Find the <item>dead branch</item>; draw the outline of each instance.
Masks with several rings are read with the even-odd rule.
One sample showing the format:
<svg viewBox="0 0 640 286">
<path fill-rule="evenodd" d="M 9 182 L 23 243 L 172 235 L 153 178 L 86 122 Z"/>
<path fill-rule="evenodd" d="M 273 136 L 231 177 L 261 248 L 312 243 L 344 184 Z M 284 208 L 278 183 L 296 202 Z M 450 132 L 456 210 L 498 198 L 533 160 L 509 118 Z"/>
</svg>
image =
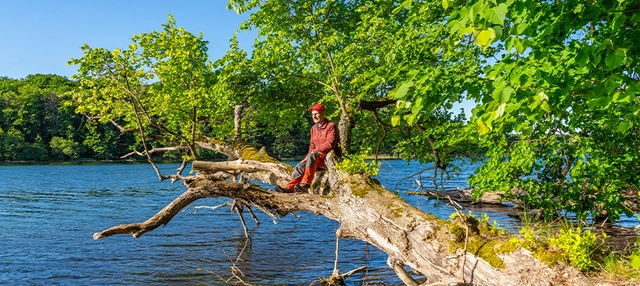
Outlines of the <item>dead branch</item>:
<svg viewBox="0 0 640 286">
<path fill-rule="evenodd" d="M 232 206 L 233 206 L 232 202 L 226 202 L 222 204 L 217 206 L 212 207 L 210 206 L 194 206 L 193 208 L 195 209 L 194 214 L 197 214 L 197 211 L 200 209 L 206 209 L 215 210 L 222 207 L 227 206 L 231 207 Z M 182 210 L 185 211 L 186 211 L 186 209 Z"/>
<path fill-rule="evenodd" d="M 147 151 L 142 151 L 142 152 L 135 150 L 132 151 L 120 157 L 122 159 L 124 159 L 134 155 L 143 156 L 151 155 L 151 154 L 164 152 L 185 150 L 190 149 L 186 146 L 175 146 L 171 147 L 153 148 Z"/>
<path fill-rule="evenodd" d="M 406 271 L 403 267 L 403 266 L 397 263 L 392 263 L 392 268 L 396 274 L 405 285 L 410 286 L 417 286 L 419 285 L 417 281 L 409 274 Z"/>
<path fill-rule="evenodd" d="M 136 239 L 145 233 L 153 230 L 162 225 L 166 225 L 178 212 L 191 203 L 196 200 L 206 197 L 207 194 L 198 189 L 189 189 L 155 215 L 146 221 L 141 223 L 133 224 L 124 224 L 112 227 L 99 233 L 95 233 L 92 237 L 96 240 L 117 234 L 132 234 Z"/>
<path fill-rule="evenodd" d="M 290 178 L 290 171 L 287 164 L 256 161 L 252 160 L 235 160 L 237 161 L 216 162 L 194 161 L 192 164 L 192 169 L 199 172 L 212 173 L 223 171 L 231 173 L 235 175 L 243 174 L 247 179 L 254 180 L 258 180 L 271 185 L 276 186 L 285 187 Z"/>
<path fill-rule="evenodd" d="M 247 244 L 248 242 L 249 247 L 251 247 L 252 241 L 251 237 L 249 234 L 243 215 L 243 211 L 245 204 L 244 204 L 239 200 L 234 200 L 233 206 L 232 207 L 232 211 L 236 210 L 235 211 L 239 218 L 243 227 L 244 232 L 247 239 Z"/>
<path fill-rule="evenodd" d="M 367 264 L 358 268 L 352 270 L 348 272 L 341 274 L 341 277 L 344 279 L 356 273 L 364 270 L 368 268 Z"/>
<path fill-rule="evenodd" d="M 269 214 L 274 218 L 273 212 L 280 217 L 284 216 L 295 211 L 308 211 L 318 214 L 325 214 L 329 217 L 336 218 L 336 214 L 331 215 L 333 212 L 326 202 L 327 198 L 320 197 L 309 194 L 285 194 L 273 192 L 252 184 L 243 184 L 227 181 L 212 182 L 202 178 L 196 178 L 188 184 L 189 188 L 185 192 L 156 214 L 145 222 L 134 224 L 122 224 L 94 234 L 94 239 L 99 239 L 118 234 L 132 234 L 135 239 L 146 233 L 155 229 L 161 225 L 165 225 L 181 210 L 193 202 L 199 199 L 209 197 L 215 198 L 224 196 L 233 199 L 240 199 L 251 202 L 255 206 Z"/>
</svg>

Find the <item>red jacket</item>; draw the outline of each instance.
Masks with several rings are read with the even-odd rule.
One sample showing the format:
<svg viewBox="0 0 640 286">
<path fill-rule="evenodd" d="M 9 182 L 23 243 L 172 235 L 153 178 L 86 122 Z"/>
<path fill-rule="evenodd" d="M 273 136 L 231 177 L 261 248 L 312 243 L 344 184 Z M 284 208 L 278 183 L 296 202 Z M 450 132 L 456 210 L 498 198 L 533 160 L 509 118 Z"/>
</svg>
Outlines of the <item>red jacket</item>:
<svg viewBox="0 0 640 286">
<path fill-rule="evenodd" d="M 314 124 L 311 128 L 310 134 L 311 134 L 309 150 L 308 155 L 313 152 L 320 152 L 326 154 L 333 149 L 340 155 L 341 151 L 338 145 L 340 140 L 339 132 L 336 126 L 333 122 L 327 120 L 326 123 L 319 127 L 319 124 Z"/>
</svg>

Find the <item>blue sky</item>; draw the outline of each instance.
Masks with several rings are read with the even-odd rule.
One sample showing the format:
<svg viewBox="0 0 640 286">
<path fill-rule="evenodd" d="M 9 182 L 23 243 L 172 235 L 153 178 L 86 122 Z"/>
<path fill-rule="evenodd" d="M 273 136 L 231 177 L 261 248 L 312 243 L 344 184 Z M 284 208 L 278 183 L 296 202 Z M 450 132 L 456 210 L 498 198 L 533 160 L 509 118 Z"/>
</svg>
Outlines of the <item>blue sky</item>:
<svg viewBox="0 0 640 286">
<path fill-rule="evenodd" d="M 0 75 L 12 78 L 23 78 L 30 74 L 49 73 L 71 77 L 76 71 L 76 67 L 65 64 L 72 58 L 78 58 L 82 56 L 81 46 L 85 44 L 109 49 L 126 48 L 130 43 L 133 35 L 162 29 L 161 25 L 167 22 L 169 13 L 173 15 L 178 25 L 197 36 L 201 31 L 205 40 L 209 41 L 209 56 L 212 61 L 222 57 L 228 48 L 230 39 L 243 21 L 248 18 L 248 14 L 238 15 L 235 11 L 226 10 L 227 0 L 172 1 L 158 0 L 101 1 L 95 0 L 80 1 L 64 0 L 0 0 Z M 256 33 L 239 31 L 238 37 L 242 48 L 249 50 Z"/>
</svg>

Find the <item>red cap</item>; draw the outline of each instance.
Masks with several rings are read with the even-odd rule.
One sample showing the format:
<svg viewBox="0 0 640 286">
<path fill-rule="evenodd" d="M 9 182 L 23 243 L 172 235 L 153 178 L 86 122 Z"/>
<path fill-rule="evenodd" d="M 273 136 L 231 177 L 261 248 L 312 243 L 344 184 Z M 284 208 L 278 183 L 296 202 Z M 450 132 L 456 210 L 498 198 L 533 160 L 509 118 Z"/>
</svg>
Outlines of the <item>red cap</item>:
<svg viewBox="0 0 640 286">
<path fill-rule="evenodd" d="M 321 104 L 316 104 L 312 107 L 307 109 L 309 110 L 307 111 L 311 111 L 315 110 L 320 111 L 325 111 L 325 107 Z"/>
</svg>

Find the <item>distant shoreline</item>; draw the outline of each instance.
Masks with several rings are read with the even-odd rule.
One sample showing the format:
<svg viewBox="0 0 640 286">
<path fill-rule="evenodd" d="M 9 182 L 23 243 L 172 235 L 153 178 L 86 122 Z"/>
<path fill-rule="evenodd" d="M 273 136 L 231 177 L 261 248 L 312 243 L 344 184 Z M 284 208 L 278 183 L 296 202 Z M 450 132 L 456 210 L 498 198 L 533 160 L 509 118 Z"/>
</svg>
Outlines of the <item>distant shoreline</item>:
<svg viewBox="0 0 640 286">
<path fill-rule="evenodd" d="M 0 161 L 0 165 L 36 165 L 40 164 L 45 165 L 45 164 L 56 165 L 79 164 L 90 164 L 113 163 L 126 163 L 145 164 L 149 163 L 145 160 L 133 160 L 129 159 L 115 160 L 107 160 L 85 159 L 77 159 L 79 160 L 57 161 L 13 161 L 9 160 L 5 161 Z M 379 160 L 404 160 L 397 156 L 389 155 L 380 155 L 376 158 Z M 166 164 L 181 163 L 181 160 L 159 160 L 154 163 L 162 164 Z M 292 157 L 290 158 L 280 158 L 280 161 L 301 161 L 306 157 Z M 364 158 L 368 160 L 373 160 L 377 157 L 370 155 Z M 208 161 L 226 161 L 218 159 L 219 160 L 205 160 Z"/>
</svg>

